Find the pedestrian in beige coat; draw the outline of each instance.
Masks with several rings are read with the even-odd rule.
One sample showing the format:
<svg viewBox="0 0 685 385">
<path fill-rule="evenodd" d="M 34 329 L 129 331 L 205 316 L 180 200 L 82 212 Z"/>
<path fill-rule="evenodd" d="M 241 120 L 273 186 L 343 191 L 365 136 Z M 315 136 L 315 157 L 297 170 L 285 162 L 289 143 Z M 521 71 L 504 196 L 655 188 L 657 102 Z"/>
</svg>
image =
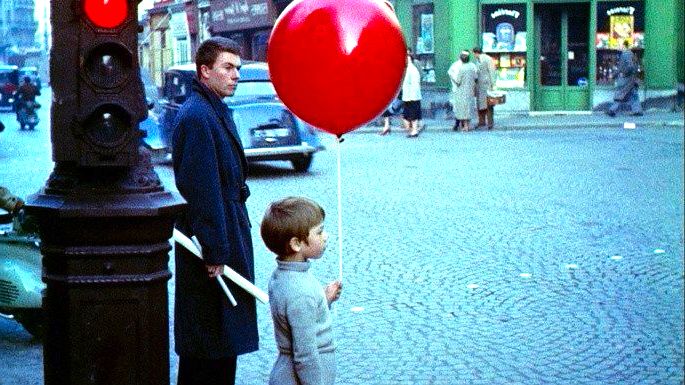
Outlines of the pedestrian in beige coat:
<svg viewBox="0 0 685 385">
<path fill-rule="evenodd" d="M 452 101 L 455 118 L 455 123 L 454 130 L 468 131 L 470 127 L 470 123 L 476 84 L 478 73 L 477 67 L 469 61 L 469 52 L 465 50 L 460 53 L 459 59 L 448 69 L 448 74 L 451 80 L 453 97 Z"/>
<path fill-rule="evenodd" d="M 478 72 L 478 78 L 476 90 L 476 94 L 478 114 L 478 128 L 487 126 L 488 129 L 492 129 L 494 125 L 494 106 L 488 104 L 487 98 L 488 92 L 493 90 L 495 86 L 496 76 L 495 64 L 492 58 L 488 55 L 482 52 L 481 48 L 477 47 L 473 49 Z"/>
</svg>

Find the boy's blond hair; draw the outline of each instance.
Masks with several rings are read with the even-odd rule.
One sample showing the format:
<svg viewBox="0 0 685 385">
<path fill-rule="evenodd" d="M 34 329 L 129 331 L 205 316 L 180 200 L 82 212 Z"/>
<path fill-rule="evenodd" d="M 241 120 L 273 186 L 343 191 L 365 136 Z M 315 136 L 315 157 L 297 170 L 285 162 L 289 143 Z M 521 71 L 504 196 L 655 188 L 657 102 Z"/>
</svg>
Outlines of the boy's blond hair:
<svg viewBox="0 0 685 385">
<path fill-rule="evenodd" d="M 290 247 L 290 240 L 294 237 L 305 242 L 308 237 L 310 229 L 322 223 L 325 218 L 325 211 L 319 204 L 312 200 L 304 197 L 288 197 L 271 203 L 267 209 L 261 224 L 260 232 L 263 240 L 267 247 L 278 256 L 284 256 L 292 254 L 293 250 Z"/>
</svg>

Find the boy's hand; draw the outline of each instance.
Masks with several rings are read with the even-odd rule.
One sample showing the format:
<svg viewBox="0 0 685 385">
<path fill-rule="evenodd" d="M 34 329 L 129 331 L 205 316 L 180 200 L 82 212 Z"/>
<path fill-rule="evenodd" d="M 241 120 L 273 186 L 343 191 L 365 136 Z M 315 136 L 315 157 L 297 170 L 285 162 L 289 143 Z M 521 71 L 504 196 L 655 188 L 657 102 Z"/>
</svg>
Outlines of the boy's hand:
<svg viewBox="0 0 685 385">
<path fill-rule="evenodd" d="M 342 285 L 341 281 L 337 280 L 328 284 L 325 288 L 325 294 L 329 305 L 333 302 L 339 299 L 342 289 Z"/>
</svg>

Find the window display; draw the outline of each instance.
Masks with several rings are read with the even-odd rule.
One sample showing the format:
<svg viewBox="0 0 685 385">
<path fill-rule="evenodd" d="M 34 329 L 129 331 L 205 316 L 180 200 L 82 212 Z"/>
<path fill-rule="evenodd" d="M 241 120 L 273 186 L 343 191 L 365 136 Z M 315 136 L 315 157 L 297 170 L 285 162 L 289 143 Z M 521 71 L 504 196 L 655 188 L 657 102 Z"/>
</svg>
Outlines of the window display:
<svg viewBox="0 0 685 385">
<path fill-rule="evenodd" d="M 595 40 L 595 44 L 597 51 L 597 72 L 596 77 L 598 85 L 613 85 L 616 75 L 616 64 L 625 41 L 627 42 L 640 61 L 644 50 L 644 7 L 642 1 L 629 0 L 627 1 L 602 1 L 597 4 L 597 32 Z"/>
<path fill-rule="evenodd" d="M 526 4 L 488 4 L 481 7 L 482 50 L 492 57 L 495 62 L 497 73 L 496 86 L 509 88 L 516 87 L 524 87 L 525 83 L 526 55 L 527 47 L 526 24 Z"/>
<path fill-rule="evenodd" d="M 413 51 L 416 57 L 416 64 L 421 74 L 421 79 L 423 83 L 435 83 L 434 54 L 434 39 L 433 6 L 432 2 L 413 6 L 413 32 L 414 40 Z"/>
</svg>

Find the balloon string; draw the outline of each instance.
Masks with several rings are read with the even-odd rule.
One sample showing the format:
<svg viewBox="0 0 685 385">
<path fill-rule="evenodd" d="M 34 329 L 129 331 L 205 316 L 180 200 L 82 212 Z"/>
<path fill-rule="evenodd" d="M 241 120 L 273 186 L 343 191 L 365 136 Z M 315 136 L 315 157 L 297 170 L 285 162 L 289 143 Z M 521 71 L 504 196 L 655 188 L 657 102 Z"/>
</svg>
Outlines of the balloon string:
<svg viewBox="0 0 685 385">
<path fill-rule="evenodd" d="M 339 279 L 341 283 L 343 279 L 343 241 L 342 218 L 342 193 L 341 162 L 341 145 L 342 139 L 339 135 L 337 138 L 337 181 L 338 215 L 338 238 L 339 260 Z"/>
</svg>

